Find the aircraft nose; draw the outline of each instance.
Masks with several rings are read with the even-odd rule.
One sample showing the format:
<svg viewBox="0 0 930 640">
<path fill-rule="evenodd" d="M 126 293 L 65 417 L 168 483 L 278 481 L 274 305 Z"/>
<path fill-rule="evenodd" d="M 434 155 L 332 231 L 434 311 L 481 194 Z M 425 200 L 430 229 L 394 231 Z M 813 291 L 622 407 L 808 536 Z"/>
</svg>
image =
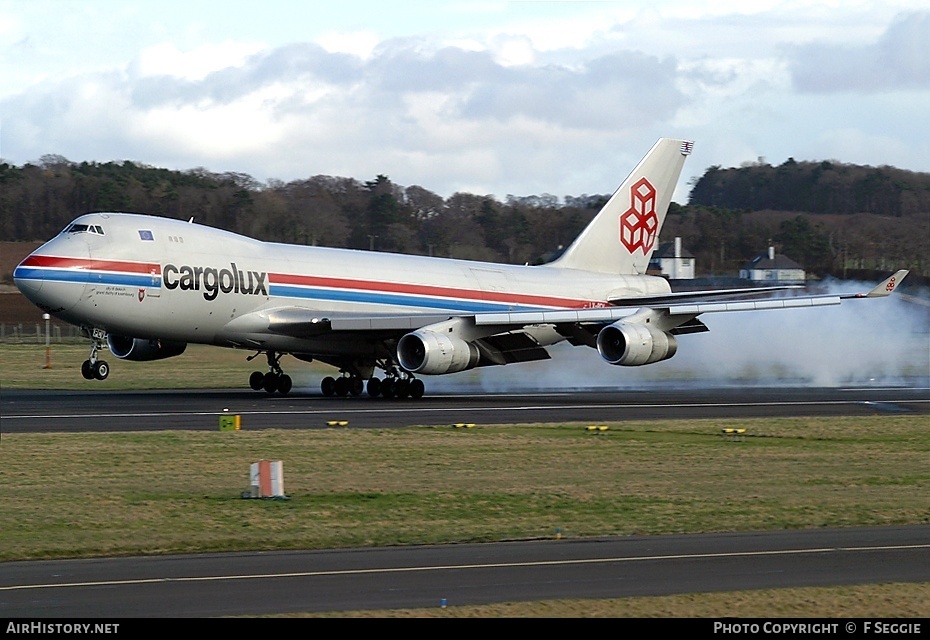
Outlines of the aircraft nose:
<svg viewBox="0 0 930 640">
<path fill-rule="evenodd" d="M 35 295 L 41 291 L 44 280 L 37 278 L 29 277 L 30 271 L 30 259 L 34 256 L 30 255 L 14 269 L 14 285 L 25 295 L 31 299 L 30 294 Z"/>
<path fill-rule="evenodd" d="M 42 310 L 52 314 L 67 312 L 79 302 L 84 291 L 83 276 L 73 268 L 74 258 L 67 258 L 41 253 L 33 253 L 14 269 L 14 284 L 27 298 Z"/>
</svg>

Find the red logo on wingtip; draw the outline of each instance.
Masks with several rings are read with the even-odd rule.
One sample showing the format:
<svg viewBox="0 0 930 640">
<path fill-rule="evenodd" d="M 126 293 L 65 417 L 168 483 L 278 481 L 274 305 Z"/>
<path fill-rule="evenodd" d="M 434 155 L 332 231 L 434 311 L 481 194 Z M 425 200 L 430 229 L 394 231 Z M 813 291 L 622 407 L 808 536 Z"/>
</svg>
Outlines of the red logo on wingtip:
<svg viewBox="0 0 930 640">
<path fill-rule="evenodd" d="M 632 255 L 637 249 L 641 249 L 644 255 L 651 251 L 656 240 L 659 222 L 656 212 L 656 190 L 646 178 L 642 178 L 632 186 L 630 194 L 631 204 L 629 209 L 620 215 L 620 241 Z"/>
<path fill-rule="evenodd" d="M 888 283 L 885 288 L 886 288 L 886 291 L 890 292 L 894 290 L 895 286 L 895 278 L 891 276 Z"/>
</svg>

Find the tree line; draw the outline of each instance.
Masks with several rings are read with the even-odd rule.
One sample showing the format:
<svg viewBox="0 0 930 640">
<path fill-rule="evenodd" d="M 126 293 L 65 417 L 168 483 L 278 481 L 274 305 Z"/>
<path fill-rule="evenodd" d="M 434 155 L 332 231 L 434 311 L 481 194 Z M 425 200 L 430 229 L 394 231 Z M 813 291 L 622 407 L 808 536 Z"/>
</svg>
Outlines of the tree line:
<svg viewBox="0 0 930 640">
<path fill-rule="evenodd" d="M 774 210 L 843 215 L 866 213 L 890 217 L 926 216 L 930 208 L 930 174 L 912 172 L 885 166 L 879 168 L 830 162 L 798 162 L 791 158 L 776 168 L 763 162 L 747 164 L 739 168 L 724 169 L 713 165 L 693 184 L 689 204 L 745 210 Z"/>
<path fill-rule="evenodd" d="M 740 260 L 755 247 L 771 244 L 815 274 L 843 276 L 850 270 L 886 270 L 901 267 L 911 268 L 916 274 L 928 275 L 930 248 L 930 174 L 913 172 L 886 166 L 874 167 L 830 162 L 798 162 L 791 158 L 777 167 L 764 162 L 748 163 L 738 168 L 709 167 L 693 184 L 688 206 L 679 214 L 677 235 L 694 238 L 697 251 L 705 260 L 704 267 L 712 271 L 716 265 L 732 265 L 732 258 Z"/>
<path fill-rule="evenodd" d="M 460 193 L 444 198 L 420 186 L 399 186 L 382 174 L 367 181 L 322 175 L 288 182 L 272 180 L 264 184 L 242 173 L 214 173 L 202 168 L 179 172 L 131 162 L 72 162 L 60 156 L 43 156 L 38 162 L 17 166 L 0 161 L 0 240 L 41 240 L 53 236 L 78 214 L 93 211 L 128 211 L 196 221 L 268 241 L 408 253 L 520 264 L 541 264 L 551 259 L 577 236 L 610 195 L 505 197 Z M 814 274 L 843 276 L 850 269 L 886 269 L 904 266 L 926 275 L 930 269 L 930 174 L 829 163 L 800 163 L 790 160 L 779 167 L 759 164 L 733 169 L 710 168 L 694 182 L 688 205 L 672 204 L 661 240 L 682 236 L 684 246 L 696 256 L 698 273 L 706 275 L 735 275 L 741 265 L 772 244 Z"/>
</svg>

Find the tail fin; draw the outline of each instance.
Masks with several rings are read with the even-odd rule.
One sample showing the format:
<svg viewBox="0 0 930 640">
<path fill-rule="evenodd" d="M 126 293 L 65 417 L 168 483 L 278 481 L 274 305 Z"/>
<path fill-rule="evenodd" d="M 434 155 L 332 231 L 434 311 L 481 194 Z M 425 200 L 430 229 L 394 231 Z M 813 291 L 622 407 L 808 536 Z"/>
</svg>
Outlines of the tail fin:
<svg viewBox="0 0 930 640">
<path fill-rule="evenodd" d="M 560 257 L 548 266 L 626 275 L 645 273 L 663 223 L 686 157 L 691 151 L 694 142 L 667 138 L 661 138 L 654 146 L 612 196 L 597 215 Z"/>
</svg>

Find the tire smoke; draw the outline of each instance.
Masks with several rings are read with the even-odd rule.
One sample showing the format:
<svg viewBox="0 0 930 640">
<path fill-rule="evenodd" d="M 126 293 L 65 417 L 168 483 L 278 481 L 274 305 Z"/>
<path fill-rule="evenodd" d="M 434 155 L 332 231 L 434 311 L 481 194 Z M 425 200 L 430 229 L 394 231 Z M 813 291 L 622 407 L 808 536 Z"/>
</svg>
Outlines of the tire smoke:
<svg viewBox="0 0 930 640">
<path fill-rule="evenodd" d="M 704 314 L 699 318 L 710 328 L 709 332 L 679 336 L 679 351 L 671 360 L 640 367 L 611 367 L 592 349 L 561 344 L 549 349 L 553 360 L 500 367 L 487 367 L 447 378 L 441 385 L 430 380 L 429 391 L 441 391 L 440 387 L 488 392 L 559 391 L 578 389 L 629 389 L 663 387 L 778 386 L 817 386 L 929 384 L 930 368 L 930 298 L 897 293 L 885 299 L 844 300 L 841 305 L 803 309 L 752 311 Z M 832 280 L 818 284 L 814 293 L 836 294 L 871 290 L 874 284 Z"/>
</svg>

